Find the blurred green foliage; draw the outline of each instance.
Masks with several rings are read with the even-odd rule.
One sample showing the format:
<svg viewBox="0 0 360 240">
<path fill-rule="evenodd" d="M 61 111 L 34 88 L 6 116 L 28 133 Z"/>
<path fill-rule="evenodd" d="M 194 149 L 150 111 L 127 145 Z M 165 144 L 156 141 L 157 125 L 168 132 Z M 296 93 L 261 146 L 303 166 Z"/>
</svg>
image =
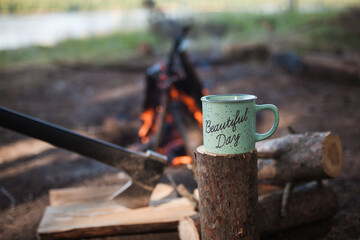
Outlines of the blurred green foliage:
<svg viewBox="0 0 360 240">
<path fill-rule="evenodd" d="M 355 31 L 354 26 L 360 26 L 360 9 L 356 14 L 352 14 L 351 10 L 328 10 L 330 11 L 307 13 L 291 12 L 287 12 L 271 14 L 215 14 L 209 15 L 203 19 L 203 24 L 217 29 L 226 28 L 226 30 L 217 35 L 221 35 L 221 42 L 226 45 L 227 44 L 243 42 L 250 43 L 264 43 L 274 45 L 283 50 L 295 50 L 299 52 L 316 51 L 360 50 L 360 31 Z M 203 34 L 202 47 L 208 37 Z M 357 16 L 347 20 L 350 15 L 355 15 Z"/>
<path fill-rule="evenodd" d="M 265 43 L 271 46 L 284 51 L 295 51 L 300 54 L 310 51 L 325 51 L 329 52 L 350 51 L 360 51 L 360 30 L 353 27 L 360 26 L 360 14 L 355 14 L 352 18 L 351 11 L 342 11 L 332 11 L 309 13 L 286 12 L 273 14 L 206 14 L 195 21 L 195 28 L 193 29 L 191 51 L 211 51 L 215 49 L 220 49 L 228 44 L 239 43 Z M 166 53 L 170 46 L 170 41 L 149 31 L 143 31 L 115 33 L 106 36 L 77 40 L 67 40 L 59 43 L 53 47 L 28 47 L 15 50 L 6 50 L 0 51 L 0 68 L 22 66 L 32 64 L 46 64 L 56 62 L 91 62 L 100 63 L 136 57 L 138 45 L 145 42 L 158 53 Z"/>
<path fill-rule="evenodd" d="M 251 14 L 245 15 L 221 15 L 211 20 L 218 24 L 221 23 L 228 27 L 227 34 L 224 38 L 229 42 L 257 42 L 275 45 L 281 49 L 286 50 L 295 50 L 299 53 L 309 51 L 345 51 L 360 50 L 360 31 L 355 29 L 354 26 L 360 26 L 360 10 L 343 10 L 339 11 L 329 11 L 309 13 L 288 12 L 264 15 Z M 348 17 L 353 15 L 355 17 Z"/>
<path fill-rule="evenodd" d="M 146 31 L 138 31 L 134 32 L 116 33 L 105 36 L 88 38 L 89 39 L 79 39 L 67 40 L 59 43 L 53 47 L 45 47 L 37 46 L 22 48 L 14 50 L 4 50 L 0 51 L 0 68 L 13 66 L 14 67 L 28 65 L 38 65 L 56 62 L 95 62 L 99 63 L 130 58 L 136 56 L 136 49 L 139 44 L 145 42 L 149 44 L 150 46 L 162 43 L 163 41 L 154 35 Z"/>
<path fill-rule="evenodd" d="M 140 1 L 109 0 L 0 0 L 0 13 L 19 13 L 42 12 L 67 11 L 80 11 L 78 10 L 87 11 L 96 10 L 100 9 L 121 8 L 130 8 L 139 7 Z"/>
<path fill-rule="evenodd" d="M 0 13 L 19 13 L 42 12 L 67 11 L 89 11 L 103 9 L 125 9 L 142 7 L 144 0 L 0 0 Z M 288 0 L 240 0 L 236 1 L 232 0 L 179 0 L 154 0 L 159 7 L 166 9 L 190 9 L 196 11 L 212 12 L 235 11 L 242 11 L 261 12 L 265 8 L 286 9 L 288 6 Z M 359 4 L 359 0 L 296 0 L 298 8 L 305 8 L 309 6 L 321 8 L 341 8 L 348 7 L 352 5 Z"/>
</svg>

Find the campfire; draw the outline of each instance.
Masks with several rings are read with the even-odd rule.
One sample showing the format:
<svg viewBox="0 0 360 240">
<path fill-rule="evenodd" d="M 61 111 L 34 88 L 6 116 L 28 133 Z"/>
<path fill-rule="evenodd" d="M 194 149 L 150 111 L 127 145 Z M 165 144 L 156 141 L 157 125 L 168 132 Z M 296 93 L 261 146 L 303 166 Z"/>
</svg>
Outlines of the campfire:
<svg viewBox="0 0 360 240">
<path fill-rule="evenodd" d="M 145 99 L 142 114 L 139 116 L 143 123 L 139 130 L 138 134 L 142 142 L 146 148 L 151 149 L 167 156 L 170 163 L 174 166 L 192 163 L 193 159 L 193 153 L 196 147 L 200 145 L 202 141 L 202 114 L 200 97 L 207 93 L 207 89 L 203 88 L 201 83 L 185 51 L 180 48 L 189 27 L 184 27 L 179 35 L 175 40 L 172 50 L 168 58 L 167 63 L 163 62 L 157 63 L 148 69 L 146 77 L 147 82 Z"/>
</svg>

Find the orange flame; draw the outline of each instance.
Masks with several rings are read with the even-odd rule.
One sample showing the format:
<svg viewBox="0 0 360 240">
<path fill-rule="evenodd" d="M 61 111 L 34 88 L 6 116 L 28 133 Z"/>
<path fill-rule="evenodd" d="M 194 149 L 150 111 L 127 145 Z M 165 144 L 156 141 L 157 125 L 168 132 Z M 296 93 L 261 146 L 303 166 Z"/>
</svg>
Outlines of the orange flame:
<svg viewBox="0 0 360 240">
<path fill-rule="evenodd" d="M 193 160 L 192 157 L 188 156 L 177 156 L 179 157 L 175 157 L 172 161 L 172 165 L 174 166 L 178 166 L 182 164 L 188 164 L 192 163 Z"/>
<path fill-rule="evenodd" d="M 139 130 L 138 135 L 140 136 L 142 143 L 147 143 L 151 134 L 157 131 L 158 123 L 160 120 L 157 114 L 163 111 L 162 106 L 157 106 L 155 110 L 153 109 L 147 109 L 141 114 L 140 118 L 143 122 L 143 124 Z M 195 100 L 190 96 L 186 94 L 182 91 L 180 91 L 173 86 L 170 86 L 170 98 L 173 100 L 178 100 L 184 103 L 189 111 L 193 116 L 196 120 L 202 129 L 202 114 L 201 110 L 197 106 Z M 162 154 L 167 154 L 169 150 L 176 146 L 184 144 L 182 139 L 177 137 L 163 147 L 156 150 Z M 177 167 L 183 164 L 188 164 L 193 162 L 192 157 L 188 156 L 177 156 L 172 161 L 172 165 Z M 173 122 L 172 115 L 170 114 L 166 114 L 166 121 L 170 123 Z M 208 93 L 207 89 L 203 88 L 201 92 L 205 95 L 209 94 Z"/>
<path fill-rule="evenodd" d="M 154 112 L 152 109 L 148 109 L 141 114 L 140 119 L 144 122 L 140 129 L 139 130 L 138 135 L 140 136 L 143 143 L 147 143 L 149 140 L 149 138 L 145 136 L 148 134 L 148 133 L 152 125 L 154 116 Z"/>
<path fill-rule="evenodd" d="M 200 110 L 200 109 L 197 108 L 195 101 L 192 97 L 182 92 L 181 94 L 175 87 L 171 87 L 170 90 L 170 97 L 173 99 L 178 99 L 186 104 L 186 105 L 188 109 L 193 115 L 195 119 L 196 119 L 202 129 L 202 114 Z"/>
<path fill-rule="evenodd" d="M 179 92 L 175 87 L 171 86 L 170 89 L 170 96 L 172 99 L 176 99 L 179 98 Z"/>
<path fill-rule="evenodd" d="M 203 116 L 201 112 L 202 111 L 196 111 L 194 114 L 195 119 L 197 120 L 201 127 L 202 127 L 202 120 Z"/>
</svg>

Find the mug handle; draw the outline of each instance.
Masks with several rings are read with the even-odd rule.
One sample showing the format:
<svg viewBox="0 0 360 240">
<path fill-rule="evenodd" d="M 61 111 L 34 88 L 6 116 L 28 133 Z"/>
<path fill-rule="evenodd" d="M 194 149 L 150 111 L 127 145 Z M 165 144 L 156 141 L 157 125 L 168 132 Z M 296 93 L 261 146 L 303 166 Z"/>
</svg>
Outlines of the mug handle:
<svg viewBox="0 0 360 240">
<path fill-rule="evenodd" d="M 263 140 L 273 135 L 277 128 L 279 123 L 279 117 L 278 110 L 276 106 L 271 104 L 264 104 L 262 105 L 255 105 L 255 113 L 257 113 L 262 110 L 270 110 L 273 112 L 274 116 L 274 122 L 272 127 L 267 133 L 261 134 L 255 133 L 255 142 Z"/>
</svg>

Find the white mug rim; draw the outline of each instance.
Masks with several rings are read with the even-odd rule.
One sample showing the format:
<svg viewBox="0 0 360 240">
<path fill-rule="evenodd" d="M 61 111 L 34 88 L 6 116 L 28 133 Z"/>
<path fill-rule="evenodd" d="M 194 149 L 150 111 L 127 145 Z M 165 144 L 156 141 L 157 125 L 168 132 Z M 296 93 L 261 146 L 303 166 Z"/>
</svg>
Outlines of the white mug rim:
<svg viewBox="0 0 360 240">
<path fill-rule="evenodd" d="M 226 103 L 233 102 L 243 102 L 256 100 L 258 98 L 254 95 L 248 94 L 220 94 L 218 95 L 211 95 L 203 96 L 201 99 L 202 102 L 228 102 Z M 220 99 L 223 97 L 234 97 L 234 99 Z M 239 99 L 236 98 L 239 97 Z"/>
</svg>

